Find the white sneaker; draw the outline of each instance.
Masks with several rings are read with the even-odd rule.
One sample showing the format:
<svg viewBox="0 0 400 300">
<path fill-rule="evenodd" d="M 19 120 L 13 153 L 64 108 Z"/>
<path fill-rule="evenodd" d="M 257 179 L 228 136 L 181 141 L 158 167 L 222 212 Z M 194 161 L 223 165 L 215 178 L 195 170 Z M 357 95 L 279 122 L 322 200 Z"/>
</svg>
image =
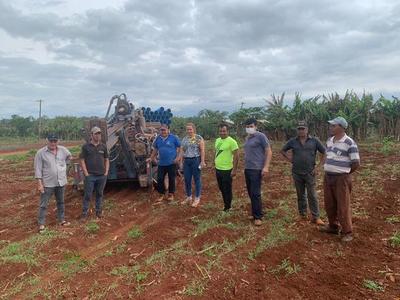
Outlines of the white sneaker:
<svg viewBox="0 0 400 300">
<path fill-rule="evenodd" d="M 192 197 L 191 196 L 188 196 L 183 200 L 181 202 L 182 205 L 190 204 L 192 200 Z"/>
<path fill-rule="evenodd" d="M 200 202 L 200 198 L 199 197 L 195 197 L 195 199 L 192 204 L 191 206 L 193 207 L 197 207 L 198 206 Z"/>
</svg>

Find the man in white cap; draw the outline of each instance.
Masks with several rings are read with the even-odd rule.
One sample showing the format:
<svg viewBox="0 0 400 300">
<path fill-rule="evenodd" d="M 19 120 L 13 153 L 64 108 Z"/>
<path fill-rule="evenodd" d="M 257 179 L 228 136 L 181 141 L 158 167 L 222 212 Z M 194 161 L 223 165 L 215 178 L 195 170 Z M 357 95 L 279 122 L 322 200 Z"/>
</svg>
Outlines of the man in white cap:
<svg viewBox="0 0 400 300">
<path fill-rule="evenodd" d="M 96 126 L 91 129 L 91 136 L 90 141 L 82 146 L 80 157 L 81 166 L 85 177 L 84 184 L 84 194 L 82 215 L 81 219 L 84 220 L 87 218 L 91 196 L 94 189 L 96 198 L 95 206 L 96 210 L 96 215 L 98 218 L 102 218 L 102 207 L 103 193 L 109 170 L 109 157 L 106 145 L 101 142 L 101 129 Z"/>
<path fill-rule="evenodd" d="M 320 228 L 320 231 L 335 234 L 341 233 L 341 239 L 344 243 L 353 240 L 352 229 L 352 222 L 350 197 L 352 186 L 352 180 L 351 175 L 360 165 L 360 159 L 358 147 L 354 140 L 347 136 L 345 132 L 348 126 L 347 121 L 341 116 L 329 121 L 329 128 L 331 136 L 327 142 L 327 158 L 324 165 L 325 176 L 324 177 L 324 196 L 325 208 L 328 218 L 329 224 Z"/>
</svg>

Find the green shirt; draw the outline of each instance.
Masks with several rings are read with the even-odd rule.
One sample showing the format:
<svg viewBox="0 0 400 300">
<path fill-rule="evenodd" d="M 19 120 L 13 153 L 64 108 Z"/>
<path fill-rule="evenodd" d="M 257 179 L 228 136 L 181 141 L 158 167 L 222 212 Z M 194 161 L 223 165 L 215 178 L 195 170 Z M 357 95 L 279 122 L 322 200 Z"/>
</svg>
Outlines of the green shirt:
<svg viewBox="0 0 400 300">
<path fill-rule="evenodd" d="M 216 169 L 221 170 L 229 170 L 233 168 L 233 151 L 237 150 L 238 149 L 238 145 L 236 141 L 232 138 L 229 135 L 228 137 L 224 139 L 218 138 L 215 142 L 215 165 Z"/>
</svg>

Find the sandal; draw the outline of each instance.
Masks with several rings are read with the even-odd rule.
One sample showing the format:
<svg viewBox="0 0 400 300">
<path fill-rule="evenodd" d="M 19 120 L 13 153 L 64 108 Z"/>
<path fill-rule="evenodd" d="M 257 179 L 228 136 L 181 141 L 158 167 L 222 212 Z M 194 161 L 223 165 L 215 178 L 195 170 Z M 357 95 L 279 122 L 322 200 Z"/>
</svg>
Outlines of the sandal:
<svg viewBox="0 0 400 300">
<path fill-rule="evenodd" d="M 39 233 L 43 233 L 45 230 L 45 226 L 44 225 L 40 225 L 38 231 Z"/>
<path fill-rule="evenodd" d="M 70 222 L 63 220 L 65 221 L 63 221 L 58 225 L 63 226 L 69 226 L 70 224 Z"/>
</svg>

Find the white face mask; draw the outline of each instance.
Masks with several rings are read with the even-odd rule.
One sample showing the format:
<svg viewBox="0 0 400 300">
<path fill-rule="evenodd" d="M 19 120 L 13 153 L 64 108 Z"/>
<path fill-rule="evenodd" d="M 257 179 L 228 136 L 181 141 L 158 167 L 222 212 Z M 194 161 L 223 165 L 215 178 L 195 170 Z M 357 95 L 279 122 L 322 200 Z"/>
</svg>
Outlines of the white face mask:
<svg viewBox="0 0 400 300">
<path fill-rule="evenodd" d="M 246 128 L 246 133 L 249 134 L 254 134 L 256 132 L 256 128 L 252 127 L 250 128 Z"/>
</svg>

